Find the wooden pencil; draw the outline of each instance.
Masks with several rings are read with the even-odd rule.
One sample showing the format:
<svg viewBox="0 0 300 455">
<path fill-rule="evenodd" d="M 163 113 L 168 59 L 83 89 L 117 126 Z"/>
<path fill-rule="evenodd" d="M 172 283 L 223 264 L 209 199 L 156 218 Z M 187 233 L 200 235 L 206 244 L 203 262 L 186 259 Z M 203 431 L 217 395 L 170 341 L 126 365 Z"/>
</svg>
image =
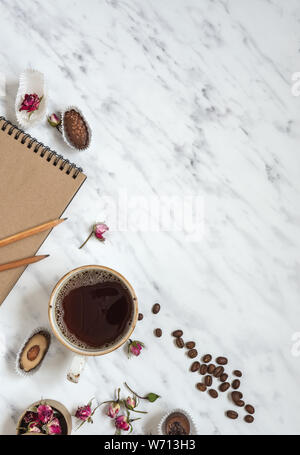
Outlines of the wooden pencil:
<svg viewBox="0 0 300 455">
<path fill-rule="evenodd" d="M 50 256 L 48 255 L 42 255 L 38 256 L 30 257 L 14 261 L 13 261 L 9 263 L 0 265 L 0 272 L 16 268 L 26 266 L 33 263 L 38 262 Z"/>
<path fill-rule="evenodd" d="M 65 219 L 59 219 L 44 223 L 35 227 L 31 228 L 28 229 L 19 233 L 12 235 L 1 240 L 0 241 L 0 247 L 3 247 L 10 244 L 15 242 L 29 237 L 34 235 L 45 231 L 54 227 L 58 225 L 67 219 L 68 218 L 63 218 Z"/>
</svg>

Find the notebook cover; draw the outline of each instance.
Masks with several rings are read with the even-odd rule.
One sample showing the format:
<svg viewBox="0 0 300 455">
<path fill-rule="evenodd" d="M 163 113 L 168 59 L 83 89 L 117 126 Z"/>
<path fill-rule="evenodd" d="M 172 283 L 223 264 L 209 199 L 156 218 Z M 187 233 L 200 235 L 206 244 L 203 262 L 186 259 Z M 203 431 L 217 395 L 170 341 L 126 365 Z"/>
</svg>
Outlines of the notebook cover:
<svg viewBox="0 0 300 455">
<path fill-rule="evenodd" d="M 51 150 L 17 129 L 0 117 L 0 239 L 38 225 L 61 217 L 66 208 L 87 177 L 77 168 Z M 0 248 L 0 265 L 5 263 L 35 255 L 50 232 L 49 230 L 44 232 L 4 247 Z M 0 272 L 0 306 L 23 272 L 26 267 Z"/>
</svg>

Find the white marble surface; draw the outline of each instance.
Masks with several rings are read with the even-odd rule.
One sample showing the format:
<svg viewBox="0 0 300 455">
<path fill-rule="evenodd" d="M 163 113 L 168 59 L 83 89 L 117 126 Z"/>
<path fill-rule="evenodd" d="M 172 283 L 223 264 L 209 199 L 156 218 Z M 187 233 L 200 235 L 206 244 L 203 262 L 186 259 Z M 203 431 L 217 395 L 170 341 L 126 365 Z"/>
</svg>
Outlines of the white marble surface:
<svg viewBox="0 0 300 455">
<path fill-rule="evenodd" d="M 300 99 L 291 95 L 291 75 L 300 69 L 299 52 L 299 31 L 300 9 L 298 0 L 149 0 L 103 0 L 46 2 L 0 0 L 0 70 L 5 74 L 7 95 L 0 99 L 0 113 L 14 122 L 14 105 L 18 76 L 28 65 L 45 72 L 49 86 L 50 112 L 71 104 L 78 104 L 91 121 L 94 135 L 91 151 L 81 154 L 65 147 L 56 131 L 43 124 L 29 132 L 83 167 L 89 179 L 66 212 L 69 220 L 53 232 L 41 249 L 52 256 L 48 260 L 27 270 L 0 309 L 0 332 L 6 343 L 0 359 L 0 434 L 14 434 L 18 414 L 23 408 L 41 397 L 61 400 L 72 411 L 93 396 L 106 401 L 125 380 L 142 393 L 153 391 L 163 396 L 156 404 L 143 406 L 151 412 L 135 426 L 135 433 L 155 432 L 156 425 L 165 409 L 182 406 L 194 415 L 202 434 L 299 434 L 300 416 L 300 359 L 291 354 L 293 333 L 300 331 L 300 295 L 299 177 Z M 47 303 L 52 287 L 63 274 L 77 266 L 92 263 L 105 264 L 123 273 L 135 287 L 145 319 L 136 327 L 135 337 L 148 345 L 142 356 L 128 361 L 122 349 L 106 357 L 90 359 L 80 385 L 68 384 L 65 375 L 71 355 L 55 340 L 41 371 L 29 378 L 20 378 L 14 373 L 13 364 L 16 352 L 28 332 L 40 325 L 47 326 Z M 104 219 L 114 228 L 108 205 L 103 203 L 103 195 L 118 200 L 120 193 L 129 197 L 198 196 L 204 201 L 204 236 L 192 241 L 185 231 L 152 232 L 149 227 L 134 233 L 134 216 L 142 218 L 148 214 L 129 208 L 130 232 L 112 228 L 105 246 L 92 239 L 83 251 L 77 248 L 95 221 Z M 257 407 L 256 420 L 253 425 L 226 419 L 223 412 L 232 407 L 225 395 L 216 401 L 194 389 L 199 376 L 188 372 L 190 362 L 184 353 L 175 347 L 169 333 L 180 326 L 188 339 L 195 339 L 200 353 L 225 354 L 230 358 L 229 371 L 239 367 L 244 373 L 242 389 L 246 399 Z M 111 422 L 99 411 L 93 425 L 84 427 L 78 433 L 113 434 Z M 163 306 L 158 317 L 150 313 L 155 300 Z M 153 338 L 152 329 L 161 326 L 164 332 L 162 339 Z"/>
</svg>

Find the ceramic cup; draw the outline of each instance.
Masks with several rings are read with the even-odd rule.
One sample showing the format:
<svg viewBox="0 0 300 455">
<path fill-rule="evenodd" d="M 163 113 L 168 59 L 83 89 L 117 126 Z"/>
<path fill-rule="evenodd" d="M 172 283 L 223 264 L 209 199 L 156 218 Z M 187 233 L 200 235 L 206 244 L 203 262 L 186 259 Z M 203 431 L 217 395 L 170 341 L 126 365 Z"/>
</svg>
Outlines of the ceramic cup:
<svg viewBox="0 0 300 455">
<path fill-rule="evenodd" d="M 50 324 L 54 335 L 65 347 L 75 353 L 67 377 L 71 382 L 78 383 L 87 358 L 89 356 L 101 356 L 109 353 L 119 348 L 128 340 L 134 329 L 138 318 L 138 303 L 136 295 L 131 285 L 121 274 L 114 270 L 107 267 L 96 265 L 89 265 L 77 268 L 68 273 L 57 283 L 50 296 L 48 312 Z M 90 349 L 86 348 L 82 348 L 77 345 L 72 343 L 64 334 L 59 326 L 57 320 L 56 303 L 59 294 L 71 279 L 76 279 L 76 275 L 85 272 L 94 272 L 98 272 L 100 277 L 104 274 L 106 275 L 105 281 L 118 281 L 127 289 L 131 297 L 133 306 L 133 316 L 126 332 L 113 344 L 108 347 Z M 99 279 L 99 281 L 103 282 L 103 278 Z"/>
</svg>

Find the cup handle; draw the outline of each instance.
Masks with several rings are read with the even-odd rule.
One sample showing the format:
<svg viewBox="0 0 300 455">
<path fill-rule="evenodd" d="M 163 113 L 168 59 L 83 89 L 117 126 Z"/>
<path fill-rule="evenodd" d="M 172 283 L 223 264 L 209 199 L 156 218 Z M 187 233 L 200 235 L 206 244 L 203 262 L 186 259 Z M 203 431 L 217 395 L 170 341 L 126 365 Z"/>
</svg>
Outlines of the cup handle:
<svg viewBox="0 0 300 455">
<path fill-rule="evenodd" d="M 74 355 L 67 375 L 67 379 L 71 382 L 76 383 L 78 383 L 86 362 L 86 357 L 81 355 Z"/>
</svg>

